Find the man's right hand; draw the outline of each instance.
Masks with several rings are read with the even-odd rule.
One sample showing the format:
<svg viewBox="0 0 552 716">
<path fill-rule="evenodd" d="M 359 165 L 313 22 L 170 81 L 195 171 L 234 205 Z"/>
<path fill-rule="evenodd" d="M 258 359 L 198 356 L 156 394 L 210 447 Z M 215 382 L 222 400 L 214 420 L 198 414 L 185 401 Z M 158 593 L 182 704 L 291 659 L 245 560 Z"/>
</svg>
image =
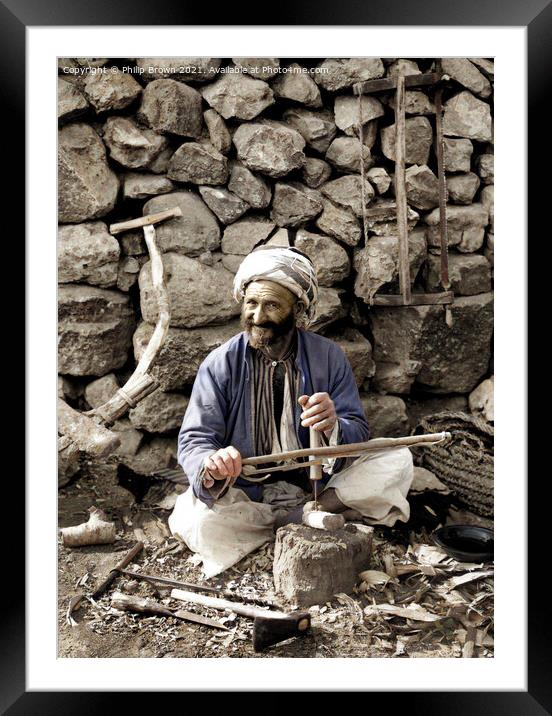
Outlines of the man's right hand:
<svg viewBox="0 0 552 716">
<path fill-rule="evenodd" d="M 226 480 L 229 476 L 231 479 L 229 485 L 232 486 L 242 470 L 242 461 L 241 456 L 238 450 L 232 446 L 220 449 L 211 455 L 205 458 L 204 463 L 207 473 L 215 480 Z"/>
</svg>

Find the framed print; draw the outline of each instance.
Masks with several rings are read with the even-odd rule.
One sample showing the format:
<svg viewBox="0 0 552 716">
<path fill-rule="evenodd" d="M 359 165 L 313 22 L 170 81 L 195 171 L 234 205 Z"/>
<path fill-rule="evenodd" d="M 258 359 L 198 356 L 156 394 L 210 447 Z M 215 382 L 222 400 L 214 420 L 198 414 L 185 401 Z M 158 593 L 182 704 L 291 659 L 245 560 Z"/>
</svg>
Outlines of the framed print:
<svg viewBox="0 0 552 716">
<path fill-rule="evenodd" d="M 281 8 L 286 25 L 199 25 L 195 15 L 175 14 L 134 6 L 131 27 L 126 8 L 73 5 L 43 14 L 39 7 L 3 5 L 7 135 L 26 132 L 26 250 L 28 298 L 27 346 L 26 553 L 12 540 L 10 575 L 19 575 L 4 612 L 6 651 L 2 696 L 7 713 L 78 710 L 80 692 L 99 710 L 111 691 L 368 691 L 422 705 L 429 713 L 545 713 L 550 711 L 548 625 L 537 567 L 545 558 L 533 525 L 545 524 L 544 499 L 527 514 L 526 355 L 527 229 L 543 209 L 542 185 L 526 194 L 526 149 L 544 138 L 542 102 L 547 88 L 549 7 L 493 8 L 482 3 L 415 12 L 406 8 L 340 10 L 339 22 L 322 6 L 314 24 Z M 275 463 L 258 457 L 346 459 L 341 446 L 381 439 L 396 441 L 371 447 L 406 451 L 410 462 L 392 469 L 439 476 L 443 489 L 418 500 L 392 494 L 388 515 L 364 519 L 369 509 L 331 469 L 313 493 L 315 521 L 354 510 L 350 540 L 370 540 L 369 560 L 351 562 L 357 578 L 303 598 L 292 581 L 307 578 L 310 562 L 292 570 L 285 535 L 311 529 L 335 548 L 333 533 L 308 526 L 292 468 L 284 495 L 277 480 L 236 490 L 233 480 L 273 473 Z M 455 556 L 434 540 L 437 527 L 464 524 L 497 537 L 494 567 L 489 555 Z M 248 336 L 245 382 L 269 371 L 268 398 L 240 384 L 239 348 L 223 359 L 227 377 L 213 389 L 216 356 L 238 336 Z M 197 463 L 188 446 L 209 428 L 218 401 L 237 410 L 213 443 L 222 456 Z M 216 523 L 216 504 L 235 507 L 234 498 L 273 536 L 263 539 Z M 459 432 L 470 436 L 432 463 L 405 440 L 437 432 L 448 447 Z M 221 536 L 214 547 L 183 527 L 192 509 Z M 358 417 L 336 386 L 340 356 L 363 413 Z M 297 402 L 323 422 L 316 437 L 300 409 L 290 432 L 285 407 Z M 273 522 L 276 504 L 301 513 L 297 525 Z M 285 344 L 287 322 L 278 323 L 290 294 L 294 341 Z M 478 466 L 467 466 L 466 439 L 478 440 Z M 300 363 L 311 335 L 317 358 Z M 338 580 L 341 553 L 326 568 Z M 326 359 L 331 379 L 315 377 Z M 85 540 L 99 527 L 104 544 Z M 239 413 L 241 389 L 251 412 Z M 494 252 L 494 221 L 503 241 Z M 233 551 L 232 538 L 239 533 L 242 552 Z M 526 124 L 527 98 L 536 120 Z M 491 413 L 496 372 L 496 419 Z M 182 45 L 193 58 L 177 57 Z M 265 614 L 278 613 L 278 628 Z"/>
</svg>

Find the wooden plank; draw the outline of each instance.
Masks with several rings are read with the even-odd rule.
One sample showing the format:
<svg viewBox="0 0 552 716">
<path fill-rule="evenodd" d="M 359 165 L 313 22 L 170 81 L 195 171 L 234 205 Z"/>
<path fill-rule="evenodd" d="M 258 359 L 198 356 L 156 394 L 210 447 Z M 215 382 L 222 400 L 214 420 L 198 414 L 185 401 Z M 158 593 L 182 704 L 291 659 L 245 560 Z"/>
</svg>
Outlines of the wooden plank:
<svg viewBox="0 0 552 716">
<path fill-rule="evenodd" d="M 397 89 L 397 78 L 382 78 L 353 84 L 353 91 L 355 95 L 362 94 L 371 94 L 379 92 L 391 91 Z M 403 76 L 406 88 L 413 88 L 433 85 L 439 82 L 442 77 L 442 73 L 428 73 L 424 74 Z"/>
<path fill-rule="evenodd" d="M 372 305 L 389 306 L 420 305 L 425 305 L 448 304 L 452 303 L 454 299 L 454 295 L 452 291 L 429 294 L 411 294 L 409 304 L 404 304 L 402 295 L 380 294 L 376 294 L 372 300 Z"/>
<path fill-rule="evenodd" d="M 397 87 L 395 99 L 395 191 L 397 208 L 396 209 L 398 236 L 399 245 L 398 250 L 398 261 L 399 283 L 404 304 L 409 304 L 411 294 L 408 237 L 407 214 L 408 209 L 407 202 L 405 180 L 405 77 L 401 74 L 397 79 Z"/>
<path fill-rule="evenodd" d="M 441 255 L 440 278 L 441 286 L 447 291 L 450 287 L 450 283 L 448 265 L 448 239 L 446 209 L 447 195 L 444 162 L 444 154 L 442 120 L 442 89 L 438 88 L 435 94 L 436 139 L 437 160 L 438 168 L 439 198 L 439 213 L 440 235 Z"/>
</svg>

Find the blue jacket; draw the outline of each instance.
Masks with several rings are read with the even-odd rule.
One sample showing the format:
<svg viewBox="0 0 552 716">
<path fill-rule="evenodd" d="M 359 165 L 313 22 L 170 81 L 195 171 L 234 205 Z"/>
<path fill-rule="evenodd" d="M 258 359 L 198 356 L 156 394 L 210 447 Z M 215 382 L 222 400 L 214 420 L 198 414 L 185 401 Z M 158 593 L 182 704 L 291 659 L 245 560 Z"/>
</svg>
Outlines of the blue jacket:
<svg viewBox="0 0 552 716">
<path fill-rule="evenodd" d="M 201 484 L 201 473 L 205 457 L 218 449 L 232 445 L 238 450 L 243 458 L 254 456 L 250 403 L 251 349 L 246 332 L 241 332 L 210 353 L 199 367 L 189 402 L 178 437 L 177 459 L 187 476 L 195 495 L 210 507 L 215 500 Z M 326 391 L 334 402 L 340 429 L 340 445 L 369 440 L 369 429 L 350 364 L 342 349 L 334 342 L 313 332 L 298 329 L 297 353 L 295 363 L 300 375 L 299 395 Z M 295 414 L 295 428 L 299 443 L 305 448 L 309 446 L 309 430 L 301 425 L 300 415 L 303 409 L 297 404 Z M 234 486 L 242 488 L 252 500 L 262 500 L 262 486 L 238 478 Z M 334 463 L 333 473 L 338 472 L 346 464 L 343 458 Z M 327 474 L 322 483 L 331 477 Z"/>
</svg>

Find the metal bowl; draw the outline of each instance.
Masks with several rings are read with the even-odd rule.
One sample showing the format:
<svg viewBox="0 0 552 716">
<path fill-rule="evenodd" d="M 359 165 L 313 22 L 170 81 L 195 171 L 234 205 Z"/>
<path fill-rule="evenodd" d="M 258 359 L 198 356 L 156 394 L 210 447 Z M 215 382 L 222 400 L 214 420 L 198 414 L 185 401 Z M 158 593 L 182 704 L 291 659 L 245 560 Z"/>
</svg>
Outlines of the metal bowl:
<svg viewBox="0 0 552 716">
<path fill-rule="evenodd" d="M 431 535 L 435 544 L 455 559 L 461 562 L 471 562 L 476 563 L 492 561 L 494 557 L 494 532 L 489 529 L 473 525 L 449 525 L 435 530 Z"/>
</svg>

